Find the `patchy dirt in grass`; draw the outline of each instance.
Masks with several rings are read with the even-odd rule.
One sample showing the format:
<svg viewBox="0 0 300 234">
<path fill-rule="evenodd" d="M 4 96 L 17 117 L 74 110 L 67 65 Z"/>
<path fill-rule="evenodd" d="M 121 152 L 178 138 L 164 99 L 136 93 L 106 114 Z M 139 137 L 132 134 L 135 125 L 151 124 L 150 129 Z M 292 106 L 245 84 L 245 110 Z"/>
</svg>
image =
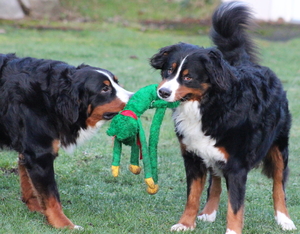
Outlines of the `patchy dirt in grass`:
<svg viewBox="0 0 300 234">
<path fill-rule="evenodd" d="M 1 168 L 0 166 L 0 171 L 3 172 L 4 175 L 8 175 L 13 174 L 18 175 L 18 168 Z"/>
<path fill-rule="evenodd" d="M 171 31 L 175 33 L 183 33 L 189 35 L 191 34 L 196 35 L 208 35 L 211 25 L 211 19 L 202 20 L 188 19 L 184 19 L 180 21 L 153 21 L 149 20 L 140 22 L 144 26 L 144 30 L 166 30 Z M 300 36 L 300 24 L 296 25 L 297 24 L 273 23 L 257 23 L 257 27 L 254 30 L 253 35 L 260 38 L 267 40 L 274 41 L 286 41 Z"/>
<path fill-rule="evenodd" d="M 174 32 L 175 33 L 180 33 L 188 35 L 196 35 L 194 34 L 206 35 L 208 34 L 210 29 L 211 21 L 210 19 L 200 19 L 202 20 L 196 19 L 187 18 L 179 21 L 172 21 L 168 20 L 164 21 L 159 21 L 149 20 L 141 21 L 140 24 L 142 25 L 144 30 L 156 30 L 165 31 L 165 30 Z"/>
<path fill-rule="evenodd" d="M 186 18 L 179 20 L 167 20 L 161 21 L 149 20 L 145 20 L 138 22 L 141 31 L 166 31 L 177 34 L 186 35 L 208 35 L 211 27 L 211 19 L 203 19 Z M 84 20 L 81 18 L 76 18 L 69 21 L 59 20 L 49 23 L 42 21 L 33 21 L 29 20 L 15 21 L 10 22 L 1 20 L 0 25 L 6 23 L 18 28 L 26 28 L 40 30 L 60 30 L 65 31 L 70 30 L 74 31 L 89 30 L 93 30 L 93 28 L 97 28 L 95 25 L 99 26 L 100 22 Z M 272 41 L 286 41 L 300 36 L 300 24 L 288 24 L 279 22 L 277 23 L 268 23 L 258 22 L 257 26 L 252 34 L 256 37 Z M 122 27 L 137 28 L 136 23 L 131 23 L 126 21 L 126 25 L 121 19 L 114 22 L 114 23 Z"/>
<path fill-rule="evenodd" d="M 296 25 L 297 24 L 282 24 L 260 23 L 256 30 L 255 34 L 257 37 L 272 41 L 287 41 L 294 38 L 300 37 L 300 24 Z"/>
</svg>

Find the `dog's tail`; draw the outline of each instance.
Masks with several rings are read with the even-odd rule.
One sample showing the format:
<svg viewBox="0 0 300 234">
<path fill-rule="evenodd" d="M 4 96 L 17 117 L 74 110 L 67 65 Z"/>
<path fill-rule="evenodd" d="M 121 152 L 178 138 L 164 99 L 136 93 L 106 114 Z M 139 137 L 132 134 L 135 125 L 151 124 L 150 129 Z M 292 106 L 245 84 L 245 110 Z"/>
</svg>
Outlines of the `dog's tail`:
<svg viewBox="0 0 300 234">
<path fill-rule="evenodd" d="M 247 31 L 253 23 L 251 10 L 244 3 L 238 2 L 230 2 L 221 4 L 219 8 L 214 12 L 212 19 L 212 27 L 210 35 L 214 43 L 217 47 L 223 54 L 224 58 L 232 65 L 237 65 L 241 63 L 250 61 L 256 63 L 258 62 L 258 55 L 257 48 Z"/>
</svg>

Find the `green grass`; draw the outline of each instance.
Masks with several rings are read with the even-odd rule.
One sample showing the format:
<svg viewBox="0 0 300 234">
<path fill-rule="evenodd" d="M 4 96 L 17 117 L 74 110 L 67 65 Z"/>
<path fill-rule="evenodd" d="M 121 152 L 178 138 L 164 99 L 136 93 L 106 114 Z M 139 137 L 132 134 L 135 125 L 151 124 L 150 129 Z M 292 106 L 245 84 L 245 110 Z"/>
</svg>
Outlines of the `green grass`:
<svg viewBox="0 0 300 234">
<path fill-rule="evenodd" d="M 101 28 L 105 25 L 109 27 L 114 24 L 124 27 L 128 27 L 143 31 L 149 30 L 152 31 L 171 31 L 180 34 L 203 34 L 208 32 L 208 23 L 212 12 L 221 0 L 150 0 L 127 1 L 119 0 L 91 0 L 87 2 L 83 0 L 60 0 L 61 7 L 59 12 L 52 17 L 47 16 L 38 20 L 27 17 L 25 20 L 15 21 L 0 20 L 0 24 L 2 22 L 22 28 L 36 28 L 49 29 L 58 28 L 64 30 L 72 29 L 73 30 L 97 30 Z"/>
<path fill-rule="evenodd" d="M 153 0 L 149 1 L 145 0 L 132 1 L 114 0 L 115 1 L 107 0 L 90 0 L 88 5 L 86 1 L 61 0 L 61 5 L 66 8 L 70 9 L 88 20 L 95 21 L 101 20 L 102 21 L 116 21 L 126 23 L 125 21 L 129 21 L 157 20 L 170 20 L 174 21 L 186 18 L 193 19 L 205 18 L 209 17 L 211 12 L 219 1 L 220 0 Z"/>
<path fill-rule="evenodd" d="M 73 155 L 68 155 L 62 149 L 55 163 L 56 175 L 65 214 L 76 224 L 86 228 L 82 233 L 168 233 L 171 226 L 177 222 L 184 208 L 186 197 L 186 189 L 184 168 L 169 111 L 162 126 L 159 145 L 159 181 L 160 191 L 152 196 L 146 193 L 142 175 L 133 175 L 127 170 L 129 149 L 124 147 L 122 162 L 122 170 L 119 178 L 113 178 L 110 172 L 112 141 L 105 133 L 107 126 L 103 127 L 93 139 L 77 149 Z M 18 56 L 28 56 L 62 60 L 74 65 L 84 63 L 108 69 L 118 76 L 121 84 L 133 92 L 148 84 L 160 82 L 159 73 L 150 68 L 147 61 L 161 47 L 182 41 L 205 46 L 212 45 L 207 36 L 187 36 L 162 32 L 144 32 L 133 29 L 119 27 L 109 24 L 98 26 L 97 30 L 69 31 L 21 29 L 5 26 L 1 26 L 6 30 L 6 34 L 0 34 L 0 53 L 16 52 Z M 264 65 L 270 66 L 281 78 L 288 93 L 293 120 L 290 145 L 290 177 L 287 187 L 287 204 L 293 221 L 300 229 L 300 177 L 299 173 L 300 157 L 300 110 L 299 106 L 300 94 L 300 70 L 298 60 L 300 48 L 300 38 L 285 42 L 273 42 L 258 40 L 262 55 Z M 52 229 L 40 214 L 30 213 L 20 200 L 20 194 L 17 175 L 8 171 L 17 166 L 17 156 L 16 152 L 1 151 L 0 166 L 4 171 L 0 171 L 0 233 L 11 234 L 22 233 L 80 233 L 76 231 Z M 298 233 L 300 231 L 284 232 L 275 224 L 271 194 L 271 181 L 262 176 L 259 170 L 250 172 L 247 188 L 244 234 L 264 233 L 265 234 Z M 209 234 L 220 234 L 225 232 L 226 218 L 227 196 L 224 185 L 217 220 L 213 223 L 198 222 L 194 233 Z M 153 112 L 147 111 L 142 122 L 148 129 Z M 130 57 L 136 55 L 136 60 Z"/>
</svg>

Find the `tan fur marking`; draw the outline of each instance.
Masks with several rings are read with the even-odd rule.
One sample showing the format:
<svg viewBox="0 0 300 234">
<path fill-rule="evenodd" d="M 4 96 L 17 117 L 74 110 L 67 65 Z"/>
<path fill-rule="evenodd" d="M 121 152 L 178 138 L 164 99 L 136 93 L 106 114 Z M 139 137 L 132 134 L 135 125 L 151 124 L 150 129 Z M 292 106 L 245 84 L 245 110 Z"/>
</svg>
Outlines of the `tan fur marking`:
<svg viewBox="0 0 300 234">
<path fill-rule="evenodd" d="M 280 211 L 280 212 L 285 214 L 288 217 L 290 217 L 287 210 L 285 200 L 285 195 L 283 186 L 282 182 L 283 180 L 283 176 L 284 164 L 282 156 L 277 146 L 273 146 L 269 151 L 267 156 L 272 158 L 272 164 L 274 165 L 273 184 L 273 198 L 275 214 L 276 216 L 276 211 Z"/>
<path fill-rule="evenodd" d="M 87 109 L 87 113 L 90 115 L 92 110 L 91 105 L 92 104 L 89 104 Z"/>
<path fill-rule="evenodd" d="M 220 200 L 220 195 L 222 191 L 221 182 L 221 178 L 213 175 L 212 178 L 212 182 L 209 193 L 209 197 L 207 203 L 206 203 L 204 208 L 200 214 L 200 215 L 205 214 L 211 215 L 213 212 L 218 210 L 218 208 Z"/>
<path fill-rule="evenodd" d="M 181 85 L 177 90 L 175 96 L 175 100 L 179 100 L 183 98 L 184 97 L 188 94 L 192 96 L 188 99 L 191 100 L 195 100 L 200 101 L 202 97 L 205 93 L 208 88 L 210 87 L 209 84 L 204 83 L 202 84 L 201 84 L 200 88 L 194 89 L 196 88 L 191 88 Z"/>
<path fill-rule="evenodd" d="M 56 139 L 54 141 L 53 139 L 52 145 L 53 153 L 56 155 L 58 155 L 58 152 L 60 148 L 60 140 Z"/>
<path fill-rule="evenodd" d="M 230 155 L 229 154 L 224 147 L 217 147 L 219 151 L 223 154 L 225 159 L 228 160 Z"/>
<path fill-rule="evenodd" d="M 160 82 L 157 89 L 158 90 L 167 80 L 164 80 Z"/>
<path fill-rule="evenodd" d="M 201 85 L 201 89 L 204 91 L 206 91 L 211 85 L 207 83 L 202 83 Z"/>
<path fill-rule="evenodd" d="M 18 167 L 19 171 L 20 186 L 21 188 L 22 200 L 27 206 L 30 211 L 37 211 L 43 213 L 43 210 L 41 206 L 39 201 L 40 199 L 38 195 L 37 196 L 37 191 L 35 190 L 30 178 L 29 177 L 27 170 L 24 165 L 22 165 L 21 161 L 23 160 L 24 156 L 20 154 L 19 157 Z"/>
<path fill-rule="evenodd" d="M 189 74 L 189 70 L 187 69 L 185 69 L 182 73 L 183 77 L 184 76 Z"/>
<path fill-rule="evenodd" d="M 60 203 L 57 199 L 53 197 L 49 197 L 45 202 L 46 207 L 45 212 L 44 212 L 48 222 L 54 227 L 57 228 L 70 227 L 68 228 L 73 229 L 75 225 L 65 216 L 62 210 L 61 204 Z"/>
<path fill-rule="evenodd" d="M 191 184 L 189 196 L 188 196 L 186 204 L 185 209 L 178 223 L 182 224 L 187 227 L 195 227 L 195 221 L 199 208 L 200 201 L 200 197 L 202 193 L 206 179 L 205 175 L 204 178 L 199 178 L 195 180 L 193 180 Z"/>
<path fill-rule="evenodd" d="M 118 112 L 122 110 L 125 106 L 125 103 L 120 100 L 119 98 L 115 98 L 114 100 L 109 103 L 99 106 L 95 108 L 87 119 L 86 122 L 87 125 L 93 127 L 95 126 L 97 122 L 103 119 L 103 114 L 106 112 Z"/>
<path fill-rule="evenodd" d="M 173 63 L 172 66 L 173 71 L 176 69 L 177 65 L 177 63 Z"/>
<path fill-rule="evenodd" d="M 236 234 L 242 234 L 243 225 L 244 207 L 245 206 L 241 206 L 240 210 L 235 214 L 231 206 L 230 200 L 228 195 L 228 203 L 227 220 L 227 229 L 229 229 L 236 232 Z"/>
<path fill-rule="evenodd" d="M 182 139 L 179 139 L 181 152 L 183 155 L 186 150 L 186 146 L 183 142 L 182 144 Z"/>
<path fill-rule="evenodd" d="M 192 94 L 192 98 L 191 96 L 190 100 L 201 100 L 201 98 L 204 93 L 199 89 L 195 89 L 189 88 L 185 86 L 182 86 L 181 84 L 177 90 L 175 96 L 175 100 L 179 100 L 186 96 L 188 94 Z"/>
<path fill-rule="evenodd" d="M 111 86 L 111 82 L 107 80 L 106 80 L 102 82 L 104 83 L 104 84 L 108 86 Z"/>
</svg>

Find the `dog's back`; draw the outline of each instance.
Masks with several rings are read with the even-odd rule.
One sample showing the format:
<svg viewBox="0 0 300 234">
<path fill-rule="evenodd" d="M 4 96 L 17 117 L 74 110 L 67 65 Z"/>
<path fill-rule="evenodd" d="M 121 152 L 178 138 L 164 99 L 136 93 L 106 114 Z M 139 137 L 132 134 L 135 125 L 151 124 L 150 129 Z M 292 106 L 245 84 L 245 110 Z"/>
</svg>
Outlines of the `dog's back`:
<svg viewBox="0 0 300 234">
<path fill-rule="evenodd" d="M 28 123 L 25 119 L 30 116 L 31 121 L 36 124 L 41 123 L 45 124 L 46 120 L 49 122 L 55 121 L 54 127 L 59 123 L 63 126 L 67 126 L 63 122 L 64 118 L 54 114 L 57 108 L 55 104 L 58 97 L 69 91 L 71 86 L 66 85 L 71 82 L 68 75 L 77 68 L 60 61 L 40 59 L 29 57 L 19 58 L 12 54 L 0 54 L 0 142 L 0 146 L 5 145 L 11 147 L 19 152 L 23 151 L 24 145 L 24 140 L 20 138 L 25 137 L 21 131 L 26 129 Z"/>
</svg>

